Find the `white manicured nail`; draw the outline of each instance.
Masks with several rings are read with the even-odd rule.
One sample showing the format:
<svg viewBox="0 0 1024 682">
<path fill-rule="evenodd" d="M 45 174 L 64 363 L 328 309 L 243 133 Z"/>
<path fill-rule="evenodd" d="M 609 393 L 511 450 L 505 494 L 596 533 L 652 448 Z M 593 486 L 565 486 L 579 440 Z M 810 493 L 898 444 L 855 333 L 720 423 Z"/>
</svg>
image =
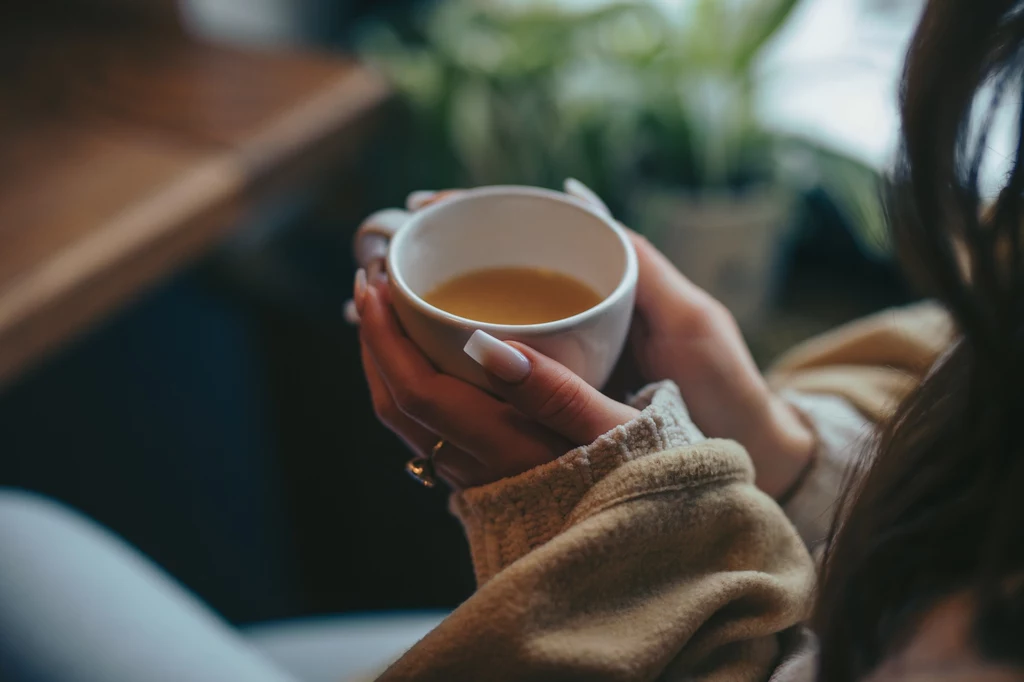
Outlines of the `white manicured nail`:
<svg viewBox="0 0 1024 682">
<path fill-rule="evenodd" d="M 386 285 L 388 281 L 385 262 L 382 258 L 369 263 L 366 269 L 366 276 L 369 284 L 375 286 Z"/>
<path fill-rule="evenodd" d="M 582 200 L 588 203 L 611 218 L 611 211 L 601 198 L 595 192 L 578 180 L 571 178 L 565 179 L 564 188 L 566 193 Z"/>
<path fill-rule="evenodd" d="M 406 200 L 406 208 L 410 211 L 417 211 L 433 199 L 436 194 L 434 191 L 424 191 L 415 191 L 409 194 Z"/>
<path fill-rule="evenodd" d="M 476 330 L 464 347 L 464 351 L 487 371 L 506 382 L 514 384 L 521 383 L 531 372 L 531 365 L 527 357 L 516 349 L 481 330 Z"/>
<path fill-rule="evenodd" d="M 367 286 L 367 274 L 365 269 L 359 268 L 355 274 L 354 287 L 354 302 L 357 310 L 362 308 L 365 298 Z"/>
<path fill-rule="evenodd" d="M 359 313 L 353 300 L 350 300 L 345 303 L 343 310 L 343 315 L 346 322 L 353 326 L 358 326 L 360 323 L 360 318 Z"/>
</svg>

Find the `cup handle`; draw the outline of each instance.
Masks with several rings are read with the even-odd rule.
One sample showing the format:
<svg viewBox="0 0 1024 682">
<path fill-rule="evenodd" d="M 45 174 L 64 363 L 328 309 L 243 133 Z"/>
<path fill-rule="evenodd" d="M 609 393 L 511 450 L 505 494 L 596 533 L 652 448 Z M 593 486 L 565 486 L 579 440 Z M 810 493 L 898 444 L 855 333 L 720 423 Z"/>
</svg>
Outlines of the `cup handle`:
<svg viewBox="0 0 1024 682">
<path fill-rule="evenodd" d="M 610 218 L 613 218 L 611 211 L 602 199 L 592 190 L 580 181 L 573 178 L 567 178 L 563 185 L 565 193 L 583 201 L 599 212 Z"/>
<path fill-rule="evenodd" d="M 371 270 L 383 271 L 390 242 L 394 235 L 411 219 L 411 213 L 400 209 L 384 209 L 369 216 L 359 227 L 354 238 L 354 253 L 359 266 L 366 269 L 371 276 L 376 273 Z"/>
</svg>

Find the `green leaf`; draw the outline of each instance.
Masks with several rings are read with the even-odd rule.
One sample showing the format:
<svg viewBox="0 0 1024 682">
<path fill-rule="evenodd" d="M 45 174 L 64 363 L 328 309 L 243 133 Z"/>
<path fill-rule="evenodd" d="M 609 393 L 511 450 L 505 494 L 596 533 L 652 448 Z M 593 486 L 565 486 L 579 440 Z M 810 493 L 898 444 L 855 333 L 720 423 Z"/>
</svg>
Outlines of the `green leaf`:
<svg viewBox="0 0 1024 682">
<path fill-rule="evenodd" d="M 748 72 L 754 60 L 765 45 L 789 19 L 801 0 L 772 0 L 768 2 L 762 2 L 753 19 L 745 22 L 745 26 L 748 27 L 747 34 L 736 47 L 732 65 L 733 73 L 739 74 Z"/>
</svg>

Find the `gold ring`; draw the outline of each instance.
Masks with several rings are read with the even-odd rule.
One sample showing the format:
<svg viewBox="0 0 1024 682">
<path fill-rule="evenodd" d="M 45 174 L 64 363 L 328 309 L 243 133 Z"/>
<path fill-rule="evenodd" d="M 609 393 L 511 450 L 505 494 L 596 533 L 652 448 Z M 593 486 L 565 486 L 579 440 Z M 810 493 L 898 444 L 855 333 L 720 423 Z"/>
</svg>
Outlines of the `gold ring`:
<svg viewBox="0 0 1024 682">
<path fill-rule="evenodd" d="M 405 466 L 406 472 L 419 483 L 428 488 L 433 488 L 436 484 L 436 473 L 434 465 L 434 457 L 446 442 L 441 438 L 433 447 L 428 457 L 416 457 L 408 461 Z"/>
</svg>

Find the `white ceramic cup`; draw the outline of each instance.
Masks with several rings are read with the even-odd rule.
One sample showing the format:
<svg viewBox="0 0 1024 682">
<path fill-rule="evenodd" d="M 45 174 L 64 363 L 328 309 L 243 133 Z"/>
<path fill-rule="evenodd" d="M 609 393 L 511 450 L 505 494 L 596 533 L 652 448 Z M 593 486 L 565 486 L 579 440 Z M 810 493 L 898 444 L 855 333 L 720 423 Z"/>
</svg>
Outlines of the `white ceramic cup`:
<svg viewBox="0 0 1024 682">
<path fill-rule="evenodd" d="M 488 382 L 481 368 L 462 350 L 474 331 L 480 329 L 502 340 L 520 341 L 558 361 L 592 385 L 600 388 L 608 379 L 625 344 L 633 310 L 637 277 L 637 257 L 628 236 L 603 208 L 570 195 L 534 187 L 490 186 L 465 191 L 413 214 L 392 208 L 370 216 L 359 230 L 356 241 L 357 258 L 363 266 L 385 257 L 394 307 L 404 330 L 440 370 L 487 389 Z M 595 307 L 568 318 L 540 324 L 520 325 L 494 324 L 459 317 L 427 303 L 422 296 L 444 282 L 469 271 L 500 267 L 538 267 L 564 273 L 590 286 L 604 299 Z"/>
</svg>

